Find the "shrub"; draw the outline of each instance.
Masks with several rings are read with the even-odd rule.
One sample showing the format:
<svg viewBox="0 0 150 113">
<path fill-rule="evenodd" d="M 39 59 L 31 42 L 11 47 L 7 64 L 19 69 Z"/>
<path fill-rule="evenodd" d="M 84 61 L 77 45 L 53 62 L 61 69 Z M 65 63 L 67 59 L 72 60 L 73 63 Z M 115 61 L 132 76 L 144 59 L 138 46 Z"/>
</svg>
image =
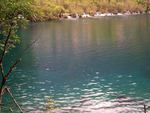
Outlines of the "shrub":
<svg viewBox="0 0 150 113">
<path fill-rule="evenodd" d="M 139 10 L 140 12 L 140 7 L 138 6 L 136 2 L 134 2 L 128 1 L 126 4 L 126 9 L 130 11 L 131 13 L 135 12 Z"/>
<path fill-rule="evenodd" d="M 49 13 L 48 18 L 48 20 L 53 20 L 54 18 L 55 17 L 51 14 L 53 13 Z"/>
<path fill-rule="evenodd" d="M 112 12 L 113 14 L 117 14 L 118 12 L 115 8 Z"/>
<path fill-rule="evenodd" d="M 107 13 L 108 11 L 108 9 L 101 9 L 99 12 L 103 14 L 103 13 Z"/>
<path fill-rule="evenodd" d="M 76 10 L 76 6 L 74 2 L 70 4 L 69 5 L 69 9 L 68 7 L 69 11 L 70 12 L 74 12 Z"/>
<path fill-rule="evenodd" d="M 83 13 L 84 11 L 85 13 L 88 6 L 87 4 L 83 4 L 79 6 L 83 9 Z"/>
<path fill-rule="evenodd" d="M 125 10 L 124 5 L 122 2 L 118 2 L 117 5 L 117 10 L 119 13 L 123 12 L 124 14 Z"/>
<path fill-rule="evenodd" d="M 63 5 L 64 8 L 67 9 L 69 8 L 69 5 L 66 1 Z"/>
<path fill-rule="evenodd" d="M 84 12 L 87 14 L 90 14 L 91 11 L 91 15 L 93 13 L 96 13 L 97 9 L 98 8 L 94 5 L 89 4 L 89 5 Z"/>
<path fill-rule="evenodd" d="M 65 12 L 65 14 L 63 14 L 63 18 L 68 18 L 68 16 Z"/>
<path fill-rule="evenodd" d="M 89 13 L 90 16 L 94 16 L 96 13 L 97 12 L 91 11 Z"/>
<path fill-rule="evenodd" d="M 72 18 L 76 18 L 76 12 L 72 12 L 71 14 Z"/>
<path fill-rule="evenodd" d="M 77 13 L 81 19 L 83 12 L 84 14 L 83 8 L 82 10 L 81 8 L 77 10 Z"/>
<path fill-rule="evenodd" d="M 67 9 L 66 8 L 65 13 L 69 13 L 69 10 Z"/>
<path fill-rule="evenodd" d="M 62 15 L 60 14 L 65 12 L 65 9 L 61 6 L 56 6 L 53 10 L 53 14 L 55 17 L 59 17 L 59 15 Z"/>
<path fill-rule="evenodd" d="M 118 13 L 117 9 L 115 4 L 113 3 L 114 4 L 110 4 L 108 8 L 108 12 L 116 14 L 113 12 L 117 12 Z"/>
</svg>

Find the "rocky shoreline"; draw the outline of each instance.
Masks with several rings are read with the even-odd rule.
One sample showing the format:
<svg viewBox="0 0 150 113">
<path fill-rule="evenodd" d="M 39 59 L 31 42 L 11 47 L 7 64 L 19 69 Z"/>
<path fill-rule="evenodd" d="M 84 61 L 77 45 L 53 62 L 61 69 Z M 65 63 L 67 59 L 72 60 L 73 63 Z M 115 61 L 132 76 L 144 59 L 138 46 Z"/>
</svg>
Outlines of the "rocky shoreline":
<svg viewBox="0 0 150 113">
<path fill-rule="evenodd" d="M 118 16 L 131 15 L 143 14 L 147 14 L 145 13 L 147 12 L 143 12 L 141 13 L 140 11 L 131 13 L 130 11 L 126 11 L 125 13 L 119 13 L 115 14 L 111 13 L 105 13 L 99 14 L 98 11 L 95 15 L 91 16 L 92 15 L 88 14 L 83 13 L 83 15 L 80 15 L 76 14 L 76 17 L 72 17 L 70 13 L 66 13 L 67 16 L 65 17 L 59 18 L 62 19 L 71 19 L 84 18 L 92 18 L 90 17 L 94 18 L 92 17 L 98 17 L 111 16 Z M 148 15 L 150 12 L 150 11 L 148 12 L 147 13 Z"/>
</svg>

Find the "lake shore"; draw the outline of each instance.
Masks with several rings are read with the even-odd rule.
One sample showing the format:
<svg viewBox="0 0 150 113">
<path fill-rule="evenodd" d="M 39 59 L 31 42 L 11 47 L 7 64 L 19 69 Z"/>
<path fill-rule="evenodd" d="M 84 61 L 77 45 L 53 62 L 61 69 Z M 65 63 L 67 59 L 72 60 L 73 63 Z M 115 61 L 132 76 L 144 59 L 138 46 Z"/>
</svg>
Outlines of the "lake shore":
<svg viewBox="0 0 150 113">
<path fill-rule="evenodd" d="M 149 14 L 150 12 L 150 11 L 146 13 L 147 12 L 144 12 L 140 13 L 140 11 L 131 13 L 130 11 L 126 11 L 125 13 L 116 13 L 118 14 L 110 13 L 103 13 L 101 14 L 97 13 L 92 16 L 89 14 L 82 13 L 84 14 L 79 16 L 80 15 L 76 14 L 76 17 L 72 17 L 69 13 L 65 13 L 67 14 L 67 17 L 63 18 L 63 17 L 58 19 L 61 19 L 59 20 L 63 19 L 67 19 L 71 20 L 81 18 L 95 18 L 100 17 L 113 16 L 121 16 L 134 15 L 145 14 Z"/>
</svg>

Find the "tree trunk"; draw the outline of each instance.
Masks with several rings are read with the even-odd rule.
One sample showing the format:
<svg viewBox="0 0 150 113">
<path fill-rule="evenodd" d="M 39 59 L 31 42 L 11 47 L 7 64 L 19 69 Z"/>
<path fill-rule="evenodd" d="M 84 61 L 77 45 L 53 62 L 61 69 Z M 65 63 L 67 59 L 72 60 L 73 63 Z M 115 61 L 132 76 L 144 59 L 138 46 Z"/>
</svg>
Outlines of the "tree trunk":
<svg viewBox="0 0 150 113">
<path fill-rule="evenodd" d="M 0 90 L 0 111 L 1 113 L 2 102 L 1 104 L 2 101 L 3 89 L 5 82 L 6 84 L 6 80 L 7 79 L 3 78 Z"/>
<path fill-rule="evenodd" d="M 6 39 L 4 49 L 2 53 L 2 55 L 0 61 L 0 67 L 2 78 L 3 78 L 2 83 L 0 87 L 0 112 L 1 112 L 2 103 L 1 102 L 2 102 L 3 88 L 6 82 L 7 76 L 6 78 L 4 72 L 3 68 L 3 64 L 2 63 L 4 59 L 4 57 L 6 53 L 8 43 L 11 35 L 13 23 L 11 23 L 11 27 L 10 27 L 8 35 Z"/>
</svg>

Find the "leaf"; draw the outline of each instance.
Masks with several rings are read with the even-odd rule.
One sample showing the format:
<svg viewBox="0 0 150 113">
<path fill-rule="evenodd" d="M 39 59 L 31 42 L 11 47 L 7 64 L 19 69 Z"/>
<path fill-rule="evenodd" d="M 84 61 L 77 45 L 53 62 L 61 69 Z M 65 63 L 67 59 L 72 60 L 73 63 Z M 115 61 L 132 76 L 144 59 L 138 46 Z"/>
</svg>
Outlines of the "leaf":
<svg viewBox="0 0 150 113">
<path fill-rule="evenodd" d="M 32 14 L 33 9 L 32 11 L 31 8 L 32 10 L 31 5 L 28 1 L 23 0 L 19 1 L 21 0 L 0 0 L 0 37 L 3 37 L 1 38 L 0 39 L 1 44 L 0 46 L 0 50 L 4 51 L 4 45 L 3 45 L 8 37 L 10 30 L 11 32 L 11 33 L 8 43 L 7 51 L 8 50 L 12 48 L 14 48 L 17 43 L 20 43 L 20 40 L 17 34 L 16 33 L 18 28 L 20 27 L 18 25 L 19 23 L 22 28 L 25 28 L 25 24 L 26 25 L 29 23 L 24 19 L 28 17 L 28 16 L 32 16 L 33 12 Z M 19 18 L 19 15 L 21 15 L 21 18 Z"/>
</svg>

